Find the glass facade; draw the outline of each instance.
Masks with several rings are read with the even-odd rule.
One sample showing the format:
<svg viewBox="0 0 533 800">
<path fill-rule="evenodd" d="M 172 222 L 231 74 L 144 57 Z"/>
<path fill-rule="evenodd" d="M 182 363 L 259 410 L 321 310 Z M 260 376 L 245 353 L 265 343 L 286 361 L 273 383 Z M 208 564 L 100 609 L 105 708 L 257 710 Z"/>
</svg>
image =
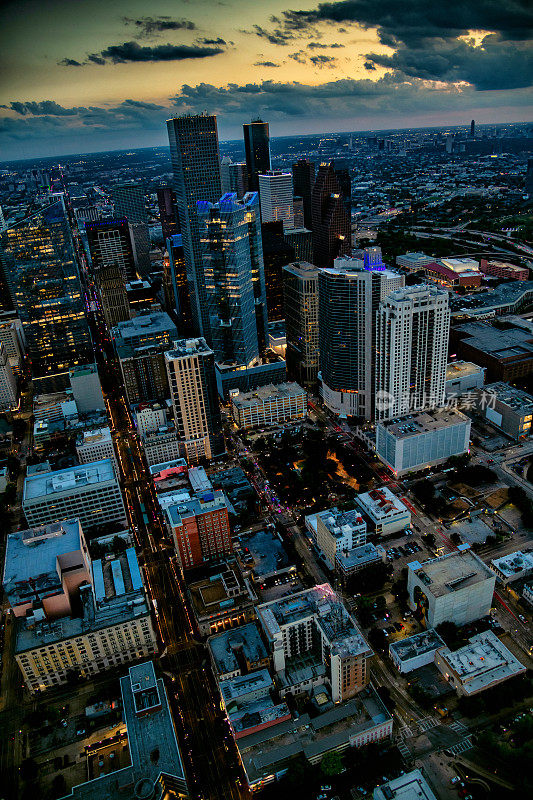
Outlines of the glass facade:
<svg viewBox="0 0 533 800">
<path fill-rule="evenodd" d="M 72 366 L 93 361 L 93 350 L 87 322 L 78 266 L 68 218 L 63 199 L 58 200 L 5 230 L 1 238 L 1 255 L 12 298 L 22 322 L 33 373 L 36 378 L 53 377 L 59 373 L 66 373 Z"/>
</svg>

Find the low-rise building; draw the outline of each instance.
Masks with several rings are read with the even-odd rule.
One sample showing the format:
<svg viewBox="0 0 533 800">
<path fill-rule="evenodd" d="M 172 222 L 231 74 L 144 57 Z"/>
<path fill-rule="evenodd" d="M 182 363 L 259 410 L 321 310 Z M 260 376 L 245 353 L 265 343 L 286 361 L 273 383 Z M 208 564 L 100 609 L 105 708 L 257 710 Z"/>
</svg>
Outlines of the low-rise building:
<svg viewBox="0 0 533 800">
<path fill-rule="evenodd" d="M 106 459 L 110 459 L 118 472 L 118 468 L 113 440 L 109 426 L 104 428 L 92 429 L 82 431 L 76 443 L 76 451 L 79 463 L 85 464 Z"/>
<path fill-rule="evenodd" d="M 78 518 L 85 529 L 91 526 L 112 522 L 121 522 L 126 520 L 126 513 L 120 488 L 111 458 L 61 470 L 27 476 L 24 482 L 22 505 L 28 525 L 37 526 L 65 519 Z"/>
<path fill-rule="evenodd" d="M 336 554 L 336 570 L 339 574 L 342 580 L 346 581 L 349 577 L 371 565 L 384 562 L 386 557 L 384 548 L 371 543 L 367 543 L 356 547 L 351 550 L 343 551 Z"/>
<path fill-rule="evenodd" d="M 533 396 L 526 392 L 502 382 L 498 382 L 486 385 L 483 390 L 478 390 L 476 404 L 479 411 L 488 421 L 508 435 L 516 440 L 529 434 L 531 430 L 533 418 Z"/>
<path fill-rule="evenodd" d="M 485 631 L 470 638 L 469 644 L 452 652 L 447 646 L 438 650 L 435 657 L 435 664 L 444 677 L 456 691 L 458 695 L 471 696 L 483 691 L 511 678 L 526 672 L 526 668 L 497 637 L 492 631 Z"/>
<path fill-rule="evenodd" d="M 166 426 L 172 417 L 172 408 L 170 400 L 163 402 L 156 401 L 149 403 L 142 403 L 136 408 L 134 416 L 138 434 L 141 438 L 148 433 L 156 431 L 162 426 Z"/>
<path fill-rule="evenodd" d="M 502 278 L 510 280 L 523 281 L 529 280 L 529 269 L 526 267 L 522 267 L 506 262 L 495 260 L 489 260 L 481 258 L 479 268 L 483 274 L 493 277 Z"/>
<path fill-rule="evenodd" d="M 355 497 L 358 506 L 370 520 L 372 527 L 378 534 L 387 535 L 399 532 L 409 527 L 411 522 L 411 513 L 405 504 L 385 486 L 366 492 Z"/>
<path fill-rule="evenodd" d="M 270 693 L 274 688 L 273 681 L 267 669 L 262 669 L 247 675 L 243 675 L 220 682 L 219 687 L 226 712 L 235 740 L 275 726 L 291 719 L 291 713 L 285 701 L 275 703 Z"/>
<path fill-rule="evenodd" d="M 456 361 L 448 364 L 446 374 L 445 393 L 447 397 L 457 397 L 473 390 L 484 387 L 485 369 L 471 362 L 463 361 Z"/>
<path fill-rule="evenodd" d="M 257 624 L 253 622 L 211 637 L 208 642 L 215 673 L 220 681 L 263 669 L 268 669 L 271 664 L 271 657 L 263 641 Z"/>
<path fill-rule="evenodd" d="M 417 272 L 423 269 L 426 265 L 434 262 L 433 256 L 432 257 L 420 252 L 411 252 L 404 254 L 396 256 L 396 263 L 397 265 L 406 269 L 411 272 Z"/>
<path fill-rule="evenodd" d="M 434 662 L 435 654 L 439 648 L 445 647 L 445 643 L 432 627 L 422 632 L 390 643 L 389 648 L 389 654 L 394 664 L 400 673 L 405 674 L 426 665 Z"/>
<path fill-rule="evenodd" d="M 448 258 L 444 259 L 439 259 L 423 266 L 426 277 L 435 283 L 448 288 L 459 286 L 467 288 L 475 288 L 480 286 L 482 281 L 483 276 L 480 272 L 478 262 L 468 258 Z"/>
<path fill-rule="evenodd" d="M 168 528 L 173 540 L 182 570 L 186 570 L 224 557 L 232 552 L 232 543 L 228 511 L 224 492 L 217 490 L 200 493 L 190 499 L 168 505 L 165 510 Z"/>
<path fill-rule="evenodd" d="M 280 686 L 280 695 L 309 693 L 315 686 L 326 683 L 334 703 L 351 699 L 368 684 L 367 661 L 372 653 L 355 622 L 330 584 L 323 584 L 258 606 L 257 615 L 262 626 L 273 657 L 273 664 Z"/>
<path fill-rule="evenodd" d="M 277 424 L 305 417 L 307 412 L 307 394 L 297 383 L 283 383 L 276 386 L 272 385 L 262 386 L 250 392 L 244 393 L 237 392 L 231 393 L 232 415 L 237 426 L 241 428 L 258 427 L 265 425 Z"/>
<path fill-rule="evenodd" d="M 499 580 L 505 585 L 518 579 L 527 577 L 533 573 L 533 553 L 529 552 L 515 551 L 504 556 L 491 560 L 490 565 L 491 569 L 495 572 Z"/>
<path fill-rule="evenodd" d="M 469 447 L 471 422 L 466 416 L 453 408 L 430 410 L 393 420 L 376 423 L 376 452 L 380 460 L 390 468 L 397 477 L 410 472 L 423 469 L 444 462 L 453 455 L 458 455 L 467 451 Z"/>
<path fill-rule="evenodd" d="M 483 321 L 471 321 L 452 327 L 450 333 L 450 342 L 453 352 L 465 360 L 470 360 L 486 369 L 486 378 L 489 382 L 496 381 L 515 381 L 530 374 L 533 370 L 533 339 L 531 330 L 513 324 L 497 327 Z M 528 282 L 533 292 L 533 282 Z M 512 286 L 520 288 L 521 283 Z M 490 294 L 496 294 L 496 290 Z"/>
<path fill-rule="evenodd" d="M 419 769 L 408 772 L 379 786 L 374 788 L 373 795 L 373 800 L 438 800 Z"/>
<path fill-rule="evenodd" d="M 452 621 L 460 626 L 489 615 L 497 576 L 471 551 L 469 545 L 460 545 L 458 552 L 452 552 L 422 563 L 415 561 L 408 564 L 408 591 L 410 608 L 418 613 L 427 626 L 433 628 L 446 621 Z"/>
<path fill-rule="evenodd" d="M 205 636 L 213 635 L 222 631 L 231 629 L 253 621 L 256 617 L 254 608 L 257 598 L 254 590 L 248 579 L 244 577 L 238 563 L 237 559 L 231 558 L 212 567 L 203 579 L 189 584 L 188 589 L 193 609 L 200 633 Z"/>
<path fill-rule="evenodd" d="M 183 490 L 187 491 L 189 486 L 187 461 L 183 458 L 179 458 L 149 466 L 149 470 L 153 480 L 156 494 L 164 494 Z"/>
<path fill-rule="evenodd" d="M 313 515 L 316 521 L 316 545 L 322 553 L 329 568 L 335 569 L 337 554 L 350 551 L 357 547 L 366 543 L 366 536 L 367 528 L 366 523 L 359 510 L 341 511 L 335 507 Z"/>
<path fill-rule="evenodd" d="M 172 461 L 178 459 L 181 453 L 180 439 L 177 431 L 173 423 L 161 426 L 157 430 L 149 432 L 143 435 L 141 440 L 146 460 L 149 467 L 163 462 Z"/>
</svg>

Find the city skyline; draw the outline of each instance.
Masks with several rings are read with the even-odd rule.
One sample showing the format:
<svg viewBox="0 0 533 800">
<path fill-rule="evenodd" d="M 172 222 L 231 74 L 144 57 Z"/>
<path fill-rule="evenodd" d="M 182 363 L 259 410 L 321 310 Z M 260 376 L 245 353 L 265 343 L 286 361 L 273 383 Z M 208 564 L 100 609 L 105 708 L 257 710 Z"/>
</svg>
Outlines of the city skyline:
<svg viewBox="0 0 533 800">
<path fill-rule="evenodd" d="M 481 123 L 531 120 L 533 73 L 533 11 L 524 0 L 507 0 L 495 8 L 489 1 L 447 4 L 447 10 L 428 9 L 418 0 L 399 5 L 393 0 L 370 4 L 365 0 L 347 0 L 322 4 L 270 2 L 266 8 L 237 0 L 227 3 L 204 0 L 192 7 L 185 1 L 159 0 L 148 16 L 141 2 L 115 3 L 111 9 L 98 0 L 89 0 L 73 8 L 54 0 L 46 4 L 25 0 L 21 3 L 4 2 L 0 22 L 5 34 L 3 81 L 0 94 L 0 151 L 5 159 L 87 152 L 165 144 L 164 121 L 171 115 L 204 111 L 218 115 L 221 140 L 241 137 L 242 123 L 261 116 L 270 122 L 272 136 L 334 131 L 454 125 L 473 117 Z"/>
</svg>

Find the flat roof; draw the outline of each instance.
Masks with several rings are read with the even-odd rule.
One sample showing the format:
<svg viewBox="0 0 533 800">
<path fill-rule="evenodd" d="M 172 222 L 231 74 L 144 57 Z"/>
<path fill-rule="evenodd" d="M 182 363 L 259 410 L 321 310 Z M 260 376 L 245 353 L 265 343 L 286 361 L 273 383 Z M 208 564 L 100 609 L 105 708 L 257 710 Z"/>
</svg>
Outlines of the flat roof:
<svg viewBox="0 0 533 800">
<path fill-rule="evenodd" d="M 69 492 L 80 488 L 116 480 L 112 459 L 104 459 L 86 464 L 50 472 L 40 475 L 27 476 L 24 483 L 23 501 L 32 500 L 65 492 Z"/>
<path fill-rule="evenodd" d="M 220 490 L 214 490 L 210 489 L 188 500 L 173 505 L 169 505 L 166 510 L 169 520 L 172 525 L 181 525 L 183 519 L 193 515 L 196 516 L 206 513 L 222 509 L 227 507 L 224 493 Z"/>
<path fill-rule="evenodd" d="M 400 513 L 409 513 L 408 509 L 396 495 L 387 487 L 383 486 L 372 490 L 368 492 L 356 495 L 356 501 L 371 517 L 379 519 L 385 519 L 388 517 L 394 517 Z"/>
<path fill-rule="evenodd" d="M 464 361 L 456 361 L 454 362 L 448 363 L 446 371 L 446 382 L 467 377 L 471 375 L 475 375 L 480 373 L 484 373 L 484 368 L 479 366 L 472 362 Z"/>
<path fill-rule="evenodd" d="M 146 314 L 142 314 L 125 321 L 119 323 L 112 330 L 113 336 L 122 339 L 127 343 L 130 338 L 135 338 L 152 333 L 177 331 L 175 324 L 167 313 L 162 311 Z"/>
<path fill-rule="evenodd" d="M 168 361 L 179 358 L 183 358 L 198 354 L 209 354 L 213 352 L 206 342 L 204 338 L 197 337 L 199 338 L 183 339 L 174 341 L 173 346 L 169 351 L 165 353 L 165 360 Z"/>
<path fill-rule="evenodd" d="M 268 670 L 264 668 L 245 675 L 242 675 L 224 680 L 219 682 L 219 687 L 226 706 L 232 702 L 238 702 L 240 698 L 258 690 L 264 690 L 266 692 L 274 685 L 273 680 Z"/>
<path fill-rule="evenodd" d="M 393 652 L 400 661 L 408 661 L 419 656 L 435 650 L 446 645 L 435 629 L 430 628 L 412 636 L 390 643 L 389 650 Z"/>
<path fill-rule="evenodd" d="M 443 409 L 437 409 L 406 416 L 388 421 L 383 421 L 378 424 L 396 438 L 400 439 L 441 430 L 452 426 L 469 423 L 469 421 L 465 415 L 453 408 L 447 408 Z"/>
<path fill-rule="evenodd" d="M 435 795 L 424 778 L 420 770 L 417 769 L 385 783 L 375 788 L 374 795 L 374 800 L 437 800 Z"/>
<path fill-rule="evenodd" d="M 351 550 L 336 553 L 336 559 L 342 569 L 348 570 L 363 566 L 368 563 L 372 563 L 382 559 L 382 548 L 378 548 L 370 542 L 356 547 Z"/>
<path fill-rule="evenodd" d="M 492 631 L 485 631 L 470 638 L 469 643 L 458 650 L 451 651 L 446 647 L 440 651 L 439 655 L 457 675 L 461 681 L 463 690 L 468 694 L 472 694 L 490 686 L 496 681 L 504 680 L 525 672 L 526 668 L 511 652 Z"/>
<path fill-rule="evenodd" d="M 249 408 L 273 401 L 281 400 L 293 397 L 306 397 L 306 391 L 295 382 L 287 382 L 278 385 L 270 384 L 255 389 L 249 392 L 241 393 L 232 397 L 232 404 L 238 408 Z"/>
<path fill-rule="evenodd" d="M 315 517 L 321 521 L 333 537 L 339 538 L 349 531 L 366 529 L 366 524 L 359 510 L 341 511 L 336 507 L 317 513 Z"/>
<path fill-rule="evenodd" d="M 83 430 L 82 435 L 82 440 L 79 444 L 88 445 L 97 444 L 105 442 L 112 442 L 112 437 L 110 427 L 102 427 L 100 428 Z"/>
<path fill-rule="evenodd" d="M 217 669 L 220 674 L 225 674 L 241 668 L 236 654 L 240 649 L 249 661 L 255 662 L 268 658 L 268 652 L 261 637 L 258 625 L 254 622 L 239 627 L 214 636 L 209 639 L 209 646 Z"/>
<path fill-rule="evenodd" d="M 469 546 L 462 546 L 466 548 L 456 552 L 449 553 L 437 558 L 421 563 L 417 561 L 408 564 L 408 569 L 414 572 L 433 596 L 438 597 L 470 587 L 478 583 L 489 580 L 495 581 L 495 574 L 470 550 Z"/>
<path fill-rule="evenodd" d="M 502 382 L 494 382 L 485 386 L 485 393 L 494 393 L 498 402 L 517 412 L 528 413 L 533 413 L 533 396 L 526 391 L 513 387 L 506 383 Z"/>
<path fill-rule="evenodd" d="M 492 559 L 491 562 L 497 570 L 503 573 L 505 577 L 511 577 L 517 573 L 521 573 L 524 571 L 533 570 L 533 554 L 529 552 L 515 551 L 499 558 Z"/>
</svg>

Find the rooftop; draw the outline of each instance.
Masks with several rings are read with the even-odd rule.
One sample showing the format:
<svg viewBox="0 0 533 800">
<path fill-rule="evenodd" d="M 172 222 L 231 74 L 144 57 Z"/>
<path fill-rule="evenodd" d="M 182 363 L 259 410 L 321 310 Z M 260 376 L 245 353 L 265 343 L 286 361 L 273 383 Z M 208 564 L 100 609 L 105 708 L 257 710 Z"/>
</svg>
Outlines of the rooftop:
<svg viewBox="0 0 533 800">
<path fill-rule="evenodd" d="M 392 435 L 398 439 L 402 439 L 413 436 L 438 431 L 456 425 L 465 424 L 469 421 L 462 413 L 452 408 L 445 408 L 426 411 L 392 420 L 379 422 L 379 425 Z"/>
<path fill-rule="evenodd" d="M 460 679 L 463 690 L 468 694 L 472 694 L 482 690 L 497 682 L 525 672 L 526 668 L 511 652 L 492 631 L 485 631 L 472 637 L 467 645 L 453 652 L 446 647 L 439 651 L 439 657 L 444 660 Z"/>
<path fill-rule="evenodd" d="M 174 341 L 172 349 L 164 354 L 166 361 L 187 357 L 197 354 L 210 354 L 214 353 L 203 338 L 192 338 Z"/>
<path fill-rule="evenodd" d="M 491 561 L 492 565 L 507 578 L 511 577 L 515 574 L 533 570 L 533 554 L 529 552 L 516 551 Z"/>
<path fill-rule="evenodd" d="M 176 332 L 176 327 L 169 315 L 165 312 L 156 312 L 148 314 L 142 314 L 128 320 L 118 323 L 118 325 L 112 329 L 112 334 L 113 338 L 121 339 L 126 343 L 131 339 L 159 333 L 170 332 L 168 333 Z"/>
<path fill-rule="evenodd" d="M 198 492 L 212 490 L 212 485 L 207 475 L 204 467 L 200 466 L 198 467 L 191 467 L 188 471 L 188 476 L 193 492 L 197 493 Z"/>
<path fill-rule="evenodd" d="M 444 642 L 438 634 L 435 629 L 430 628 L 412 636 L 390 643 L 389 650 L 393 652 L 400 661 L 406 661 L 437 649 L 444 646 Z"/>
<path fill-rule="evenodd" d="M 371 543 L 367 543 L 356 547 L 351 550 L 336 553 L 336 559 L 341 569 L 348 571 L 363 567 L 369 563 L 373 563 L 378 560 L 382 560 L 382 547 L 377 547 Z"/>
<path fill-rule="evenodd" d="M 415 561 L 408 564 L 408 569 L 415 573 L 433 596 L 438 597 L 470 587 L 480 582 L 490 580 L 495 581 L 495 575 L 470 549 L 468 545 L 461 545 L 459 552 L 452 552 L 431 560 L 422 563 Z"/>
<path fill-rule="evenodd" d="M 416 769 L 375 788 L 374 793 L 374 800 L 436 800 L 436 796 L 432 791 L 423 776 L 420 770 Z"/>
<path fill-rule="evenodd" d="M 371 517 L 381 519 L 403 513 L 409 513 L 406 507 L 397 496 L 393 494 L 391 490 L 384 486 L 356 496 L 356 501 Z"/>
<path fill-rule="evenodd" d="M 455 361 L 457 362 L 452 362 L 447 365 L 446 374 L 446 382 L 451 381 L 458 380 L 466 377 L 484 372 L 484 368 L 477 365 L 472 362 L 462 361 Z"/>
<path fill-rule="evenodd" d="M 306 396 L 306 391 L 295 382 L 290 382 L 277 385 L 271 384 L 257 388 L 252 391 L 246 393 L 242 393 L 232 396 L 232 404 L 238 408 L 248 408 L 272 401 L 281 400 L 292 397 L 299 397 Z"/>
<path fill-rule="evenodd" d="M 196 615 L 201 618 L 206 617 L 214 617 L 219 613 L 226 610 L 230 611 L 244 602 L 250 603 L 257 598 L 244 580 L 236 559 L 232 558 L 227 561 L 213 566 L 206 577 L 202 580 L 189 584 L 189 590 Z"/>
<path fill-rule="evenodd" d="M 181 525 L 184 518 L 186 518 L 221 509 L 226 507 L 226 500 L 224 494 L 221 490 L 209 490 L 195 496 L 189 500 L 173 505 L 167 506 L 167 515 L 171 525 Z"/>
<path fill-rule="evenodd" d="M 77 489 L 110 481 L 116 481 L 112 459 L 104 459 L 95 462 L 50 472 L 43 475 L 37 475 L 27 476 L 24 483 L 23 501 L 32 500 L 65 492 L 70 492 Z"/>
<path fill-rule="evenodd" d="M 216 668 L 219 674 L 225 674 L 240 670 L 238 654 L 242 654 L 247 661 L 258 662 L 268 658 L 268 652 L 264 644 L 256 623 L 251 623 L 209 638 L 209 645 Z"/>
<path fill-rule="evenodd" d="M 103 427 L 103 428 L 84 430 L 80 439 L 77 445 L 86 445 L 99 444 L 105 442 L 112 442 L 111 432 L 109 427 Z"/>
<path fill-rule="evenodd" d="M 69 375 L 71 381 L 73 377 L 76 378 L 85 377 L 98 372 L 96 364 L 92 363 L 94 364 L 89 364 L 72 367 L 69 371 Z"/>
<path fill-rule="evenodd" d="M 341 538 L 350 531 L 366 529 L 366 523 L 363 519 L 359 510 L 340 511 L 337 507 L 333 507 L 317 514 L 316 517 L 320 519 L 331 535 L 336 538 Z"/>
<path fill-rule="evenodd" d="M 533 413 L 533 396 L 525 391 L 511 386 L 503 382 L 497 382 L 490 384 L 485 385 L 485 393 L 494 393 L 498 402 L 519 413 Z"/>
<path fill-rule="evenodd" d="M 267 669 L 261 669 L 251 673 L 224 680 L 219 683 L 219 687 L 226 707 L 232 703 L 239 704 L 239 699 L 247 696 L 252 692 L 263 690 L 266 694 L 274 685 L 273 680 Z"/>
<path fill-rule="evenodd" d="M 495 288 L 484 292 L 479 292 L 471 296 L 450 298 L 454 316 L 485 314 L 498 312 L 498 310 L 520 305 L 533 290 L 533 281 L 520 281 L 501 284 Z"/>
</svg>

